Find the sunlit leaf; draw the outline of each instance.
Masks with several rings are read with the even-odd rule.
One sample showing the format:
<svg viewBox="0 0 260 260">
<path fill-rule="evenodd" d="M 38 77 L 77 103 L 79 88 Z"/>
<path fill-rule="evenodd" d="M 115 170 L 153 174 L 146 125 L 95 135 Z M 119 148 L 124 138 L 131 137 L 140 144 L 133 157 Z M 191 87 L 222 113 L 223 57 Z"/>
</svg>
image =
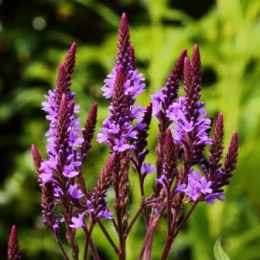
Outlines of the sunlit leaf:
<svg viewBox="0 0 260 260">
<path fill-rule="evenodd" d="M 218 239 L 215 244 L 214 247 L 214 255 L 216 260 L 230 260 L 230 259 L 223 249 L 221 245 L 221 238 L 218 238 Z"/>
</svg>

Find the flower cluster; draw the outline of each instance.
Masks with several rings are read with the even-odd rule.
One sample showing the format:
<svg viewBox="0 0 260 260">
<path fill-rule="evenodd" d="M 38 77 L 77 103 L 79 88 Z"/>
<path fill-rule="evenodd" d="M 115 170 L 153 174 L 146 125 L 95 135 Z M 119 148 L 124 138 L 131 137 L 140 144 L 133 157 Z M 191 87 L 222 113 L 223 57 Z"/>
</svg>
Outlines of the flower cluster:
<svg viewBox="0 0 260 260">
<path fill-rule="evenodd" d="M 76 230 L 82 227 L 86 238 L 83 259 L 87 259 L 89 247 L 95 260 L 100 257 L 92 237 L 92 231 L 98 224 L 119 259 L 126 259 L 126 240 L 134 224 L 142 215 L 145 225 L 146 235 L 138 258 L 151 259 L 152 245 L 158 222 L 163 216 L 167 216 L 167 233 L 161 259 L 167 259 L 171 245 L 178 234 L 199 202 L 213 203 L 217 200 L 223 200 L 224 193 L 223 187 L 228 184 L 235 168 L 238 156 L 238 133 L 233 134 L 227 154 L 223 161 L 223 141 L 224 133 L 223 114 L 219 115 L 215 123 L 211 119 L 206 117 L 205 103 L 200 101 L 201 79 L 201 65 L 199 47 L 195 45 L 190 61 L 185 50 L 181 53 L 163 88 L 154 94 L 151 102 L 145 107 L 135 104 L 136 98 L 144 89 L 145 85 L 143 75 L 137 72 L 133 46 L 131 45 L 127 17 L 123 13 L 118 35 L 118 49 L 115 67 L 105 80 L 105 84 L 102 89 L 105 98 L 111 99 L 108 118 L 104 121 L 100 132 L 97 136 L 98 142 L 107 144 L 111 153 L 98 178 L 96 185 L 90 191 L 86 188 L 82 165 L 90 148 L 97 120 L 97 104 L 93 104 L 82 130 L 80 126 L 80 119 L 76 117 L 80 107 L 74 104 L 74 94 L 70 89 L 75 60 L 76 45 L 73 43 L 64 61 L 60 66 L 55 90 L 49 92 L 43 105 L 43 109 L 47 114 L 46 118 L 51 124 L 46 134 L 47 138 L 46 152 L 48 157 L 44 160 L 34 144 L 32 150 L 35 168 L 38 174 L 42 197 L 42 211 L 45 224 L 49 227 L 57 242 L 65 259 L 69 259 L 60 236 L 60 225 L 64 225 L 66 232 L 66 238 L 71 250 L 73 259 L 78 259 L 79 249 L 76 240 Z M 145 160 L 149 152 L 147 139 L 151 121 L 154 116 L 158 121 L 158 130 L 155 168 Z M 136 213 L 131 213 L 129 172 L 131 164 L 135 170 L 139 180 L 140 206 Z M 111 220 L 118 237 L 118 243 L 114 242 L 102 219 Z M 145 184 L 146 176 L 155 172 L 153 190 L 148 196 Z M 106 195 L 109 188 L 115 191 L 113 201 L 106 201 Z M 177 95 L 182 81 L 185 95 Z M 185 213 L 182 209 L 185 204 L 191 204 L 189 211 Z M 209 147 L 209 157 L 205 152 Z"/>
<path fill-rule="evenodd" d="M 130 36 L 128 26 L 127 18 L 124 13 L 122 16 L 118 39 L 118 49 L 116 65 L 113 69 L 111 74 L 109 74 L 105 80 L 105 84 L 102 88 L 104 97 L 113 99 L 109 108 L 110 115 L 103 123 L 102 133 L 98 134 L 98 142 L 102 143 L 103 142 L 107 143 L 112 150 L 121 152 L 132 149 L 131 140 L 136 139 L 137 129 L 144 127 L 142 124 L 138 123 L 133 127 L 133 122 L 135 119 L 140 120 L 143 110 L 141 106 L 134 108 L 133 106 L 135 99 L 144 89 L 145 85 L 143 76 L 136 70 L 135 63 L 134 49 L 130 42 Z"/>
</svg>

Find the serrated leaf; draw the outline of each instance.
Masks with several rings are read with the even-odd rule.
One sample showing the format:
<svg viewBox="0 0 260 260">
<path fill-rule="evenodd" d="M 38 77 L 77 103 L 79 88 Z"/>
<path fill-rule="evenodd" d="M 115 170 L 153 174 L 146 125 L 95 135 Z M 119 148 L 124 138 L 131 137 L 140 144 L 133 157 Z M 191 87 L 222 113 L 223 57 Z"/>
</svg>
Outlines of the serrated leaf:
<svg viewBox="0 0 260 260">
<path fill-rule="evenodd" d="M 216 242 L 214 246 L 214 256 L 216 260 L 230 260 L 230 259 L 223 249 L 221 245 L 221 236 Z"/>
</svg>

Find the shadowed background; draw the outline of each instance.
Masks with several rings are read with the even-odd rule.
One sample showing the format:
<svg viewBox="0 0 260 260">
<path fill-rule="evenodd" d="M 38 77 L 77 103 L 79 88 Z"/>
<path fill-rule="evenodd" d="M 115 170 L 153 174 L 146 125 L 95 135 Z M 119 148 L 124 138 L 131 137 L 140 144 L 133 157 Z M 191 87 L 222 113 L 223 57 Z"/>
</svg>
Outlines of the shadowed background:
<svg viewBox="0 0 260 260">
<path fill-rule="evenodd" d="M 129 19 L 131 38 L 135 48 L 138 69 L 142 72 L 147 80 L 146 92 L 140 96 L 139 102 L 145 106 L 150 100 L 149 95 L 162 87 L 174 63 L 182 49 L 187 48 L 190 54 L 194 44 L 199 43 L 203 65 L 202 100 L 207 102 L 208 115 L 216 117 L 219 112 L 224 113 L 225 135 L 225 144 L 227 145 L 233 131 L 238 131 L 240 142 L 240 154 L 239 163 L 231 184 L 228 188 L 225 203 L 218 202 L 212 207 L 201 203 L 174 244 L 169 259 L 179 259 L 208 260 L 213 259 L 213 245 L 219 236 L 223 236 L 223 247 L 233 260 L 245 259 L 249 260 L 260 259 L 259 245 L 260 241 L 260 169 L 260 0 L 196 0 L 192 1 L 174 0 L 143 1 L 125 0 L 118 1 L 76 0 L 38 0 L 30 1 L 0 0 L 0 253 L 1 259 L 5 259 L 7 239 L 12 223 L 17 225 L 23 259 L 61 259 L 51 234 L 42 223 L 39 191 L 36 174 L 34 173 L 30 150 L 31 143 L 36 144 L 44 155 L 44 134 L 48 127 L 41 109 L 44 94 L 55 85 L 57 69 L 71 43 L 76 40 L 78 46 L 75 71 L 72 81 L 72 90 L 76 92 L 76 99 L 81 107 L 81 117 L 83 121 L 91 105 L 95 100 L 99 105 L 98 129 L 107 114 L 107 102 L 103 97 L 100 89 L 103 84 L 103 80 L 115 64 L 117 30 L 122 12 L 126 12 Z M 98 145 L 95 140 L 86 161 L 85 174 L 88 187 L 95 185 L 95 179 L 108 155 L 108 151 L 104 145 Z M 135 228 L 128 242 L 129 259 L 135 259 L 142 242 L 144 232 L 141 221 Z M 114 253 L 97 230 L 94 234 L 103 259 L 114 259 Z M 161 235 L 156 238 L 153 251 L 154 259 L 159 259 L 164 241 L 165 226 L 162 222 L 158 230 Z M 156 144 L 156 131 L 157 123 L 154 118 L 150 132 L 149 143 L 152 153 Z M 132 192 L 132 206 L 135 210 L 138 206 L 138 194 Z M 147 190 L 151 186 L 153 177 L 147 183 Z M 132 171 L 132 188 L 136 177 Z M 151 154 L 149 158 L 154 163 L 155 155 Z"/>
</svg>

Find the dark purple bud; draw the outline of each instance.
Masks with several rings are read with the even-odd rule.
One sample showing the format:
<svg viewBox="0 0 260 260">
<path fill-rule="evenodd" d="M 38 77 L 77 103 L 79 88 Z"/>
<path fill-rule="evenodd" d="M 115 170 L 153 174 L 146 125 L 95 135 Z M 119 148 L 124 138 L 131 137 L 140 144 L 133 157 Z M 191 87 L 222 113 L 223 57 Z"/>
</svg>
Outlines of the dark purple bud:
<svg viewBox="0 0 260 260">
<path fill-rule="evenodd" d="M 238 159 L 238 134 L 235 132 L 232 136 L 230 143 L 230 144 L 227 155 L 226 154 L 223 170 L 226 174 L 230 173 L 236 168 L 236 164 Z"/>
<path fill-rule="evenodd" d="M 113 101 L 116 100 L 120 103 L 121 101 L 122 103 L 122 98 L 124 94 L 124 84 L 126 80 L 126 72 L 124 68 L 120 65 L 117 68 L 117 72 L 115 82 L 115 89 L 113 97 Z"/>
<path fill-rule="evenodd" d="M 94 192 L 98 195 L 97 198 L 97 199 L 104 198 L 107 190 L 108 188 L 111 184 L 112 174 L 114 170 L 115 165 L 116 153 L 112 153 L 104 166 L 102 170 L 97 181 L 96 187 L 94 188 Z"/>
<path fill-rule="evenodd" d="M 76 42 L 74 42 L 70 47 L 70 48 L 65 58 L 64 66 L 67 73 L 67 74 L 71 76 L 74 71 L 75 59 L 76 49 L 77 45 L 76 47 Z"/>
<path fill-rule="evenodd" d="M 121 20 L 118 33 L 118 45 L 117 62 L 125 67 L 127 66 L 130 58 L 129 52 L 130 50 L 130 38 L 128 22 L 127 17 L 125 13 L 123 13 L 121 17 Z"/>
<path fill-rule="evenodd" d="M 221 166 L 220 161 L 222 157 L 223 149 L 223 140 L 224 132 L 223 119 L 223 115 L 221 112 L 218 117 L 216 123 L 213 134 L 212 141 L 212 145 L 210 149 L 210 153 L 211 153 L 209 160 L 210 169 L 212 173 L 213 173 Z"/>
<path fill-rule="evenodd" d="M 136 68 L 136 62 L 135 57 L 134 46 L 131 44 L 129 48 L 130 57 L 131 65 L 132 69 L 135 70 Z"/>
<path fill-rule="evenodd" d="M 199 48 L 197 44 L 194 47 L 192 57 L 192 65 L 194 76 L 194 83 L 198 85 L 200 84 L 201 80 L 201 64 Z"/>
<path fill-rule="evenodd" d="M 172 178 L 173 170 L 176 167 L 178 163 L 178 159 L 180 146 L 174 143 L 172 135 L 170 130 L 167 130 L 164 141 L 164 164 L 163 169 L 164 167 L 164 171 L 168 177 Z"/>
<path fill-rule="evenodd" d="M 33 143 L 31 146 L 31 151 L 32 153 L 34 166 L 37 173 L 40 174 L 40 170 L 39 169 L 43 160 L 43 159 L 39 152 L 37 148 Z"/>
<path fill-rule="evenodd" d="M 186 96 L 190 98 L 191 99 L 187 101 L 191 101 L 190 102 L 193 100 L 194 101 L 192 98 L 193 90 L 193 72 L 191 64 L 187 57 L 185 57 L 184 60 L 184 79 L 183 77 L 184 85 L 184 89 Z M 185 99 L 187 100 L 187 98 Z"/>
<path fill-rule="evenodd" d="M 16 260 L 21 259 L 21 254 L 20 254 L 18 238 L 16 226 L 14 225 L 13 225 L 10 232 L 9 237 L 8 244 L 8 248 L 7 252 L 8 256 L 8 260 Z"/>
<path fill-rule="evenodd" d="M 61 63 L 59 67 L 57 79 L 56 88 L 56 101 L 58 105 L 58 107 L 62 96 L 64 93 L 68 93 L 70 84 L 70 81 L 68 81 L 68 75 L 66 71 L 66 68 L 64 63 Z"/>
<path fill-rule="evenodd" d="M 147 143 L 146 139 L 148 135 L 147 131 L 149 130 L 150 122 L 151 122 L 152 110 L 152 103 L 148 104 L 148 105 L 144 114 L 144 116 L 141 122 L 141 124 L 145 125 L 146 126 L 142 129 L 138 130 L 136 142 L 134 144 L 136 153 L 137 156 L 141 154 L 144 150 L 147 145 Z"/>
<path fill-rule="evenodd" d="M 81 154 L 82 154 L 84 158 L 83 159 L 84 161 L 87 152 L 91 147 L 91 142 L 93 138 L 96 125 L 97 121 L 97 110 L 98 108 L 97 103 L 94 103 L 90 111 L 83 129 L 82 133 L 84 140 L 83 145 L 82 143 Z"/>
</svg>

